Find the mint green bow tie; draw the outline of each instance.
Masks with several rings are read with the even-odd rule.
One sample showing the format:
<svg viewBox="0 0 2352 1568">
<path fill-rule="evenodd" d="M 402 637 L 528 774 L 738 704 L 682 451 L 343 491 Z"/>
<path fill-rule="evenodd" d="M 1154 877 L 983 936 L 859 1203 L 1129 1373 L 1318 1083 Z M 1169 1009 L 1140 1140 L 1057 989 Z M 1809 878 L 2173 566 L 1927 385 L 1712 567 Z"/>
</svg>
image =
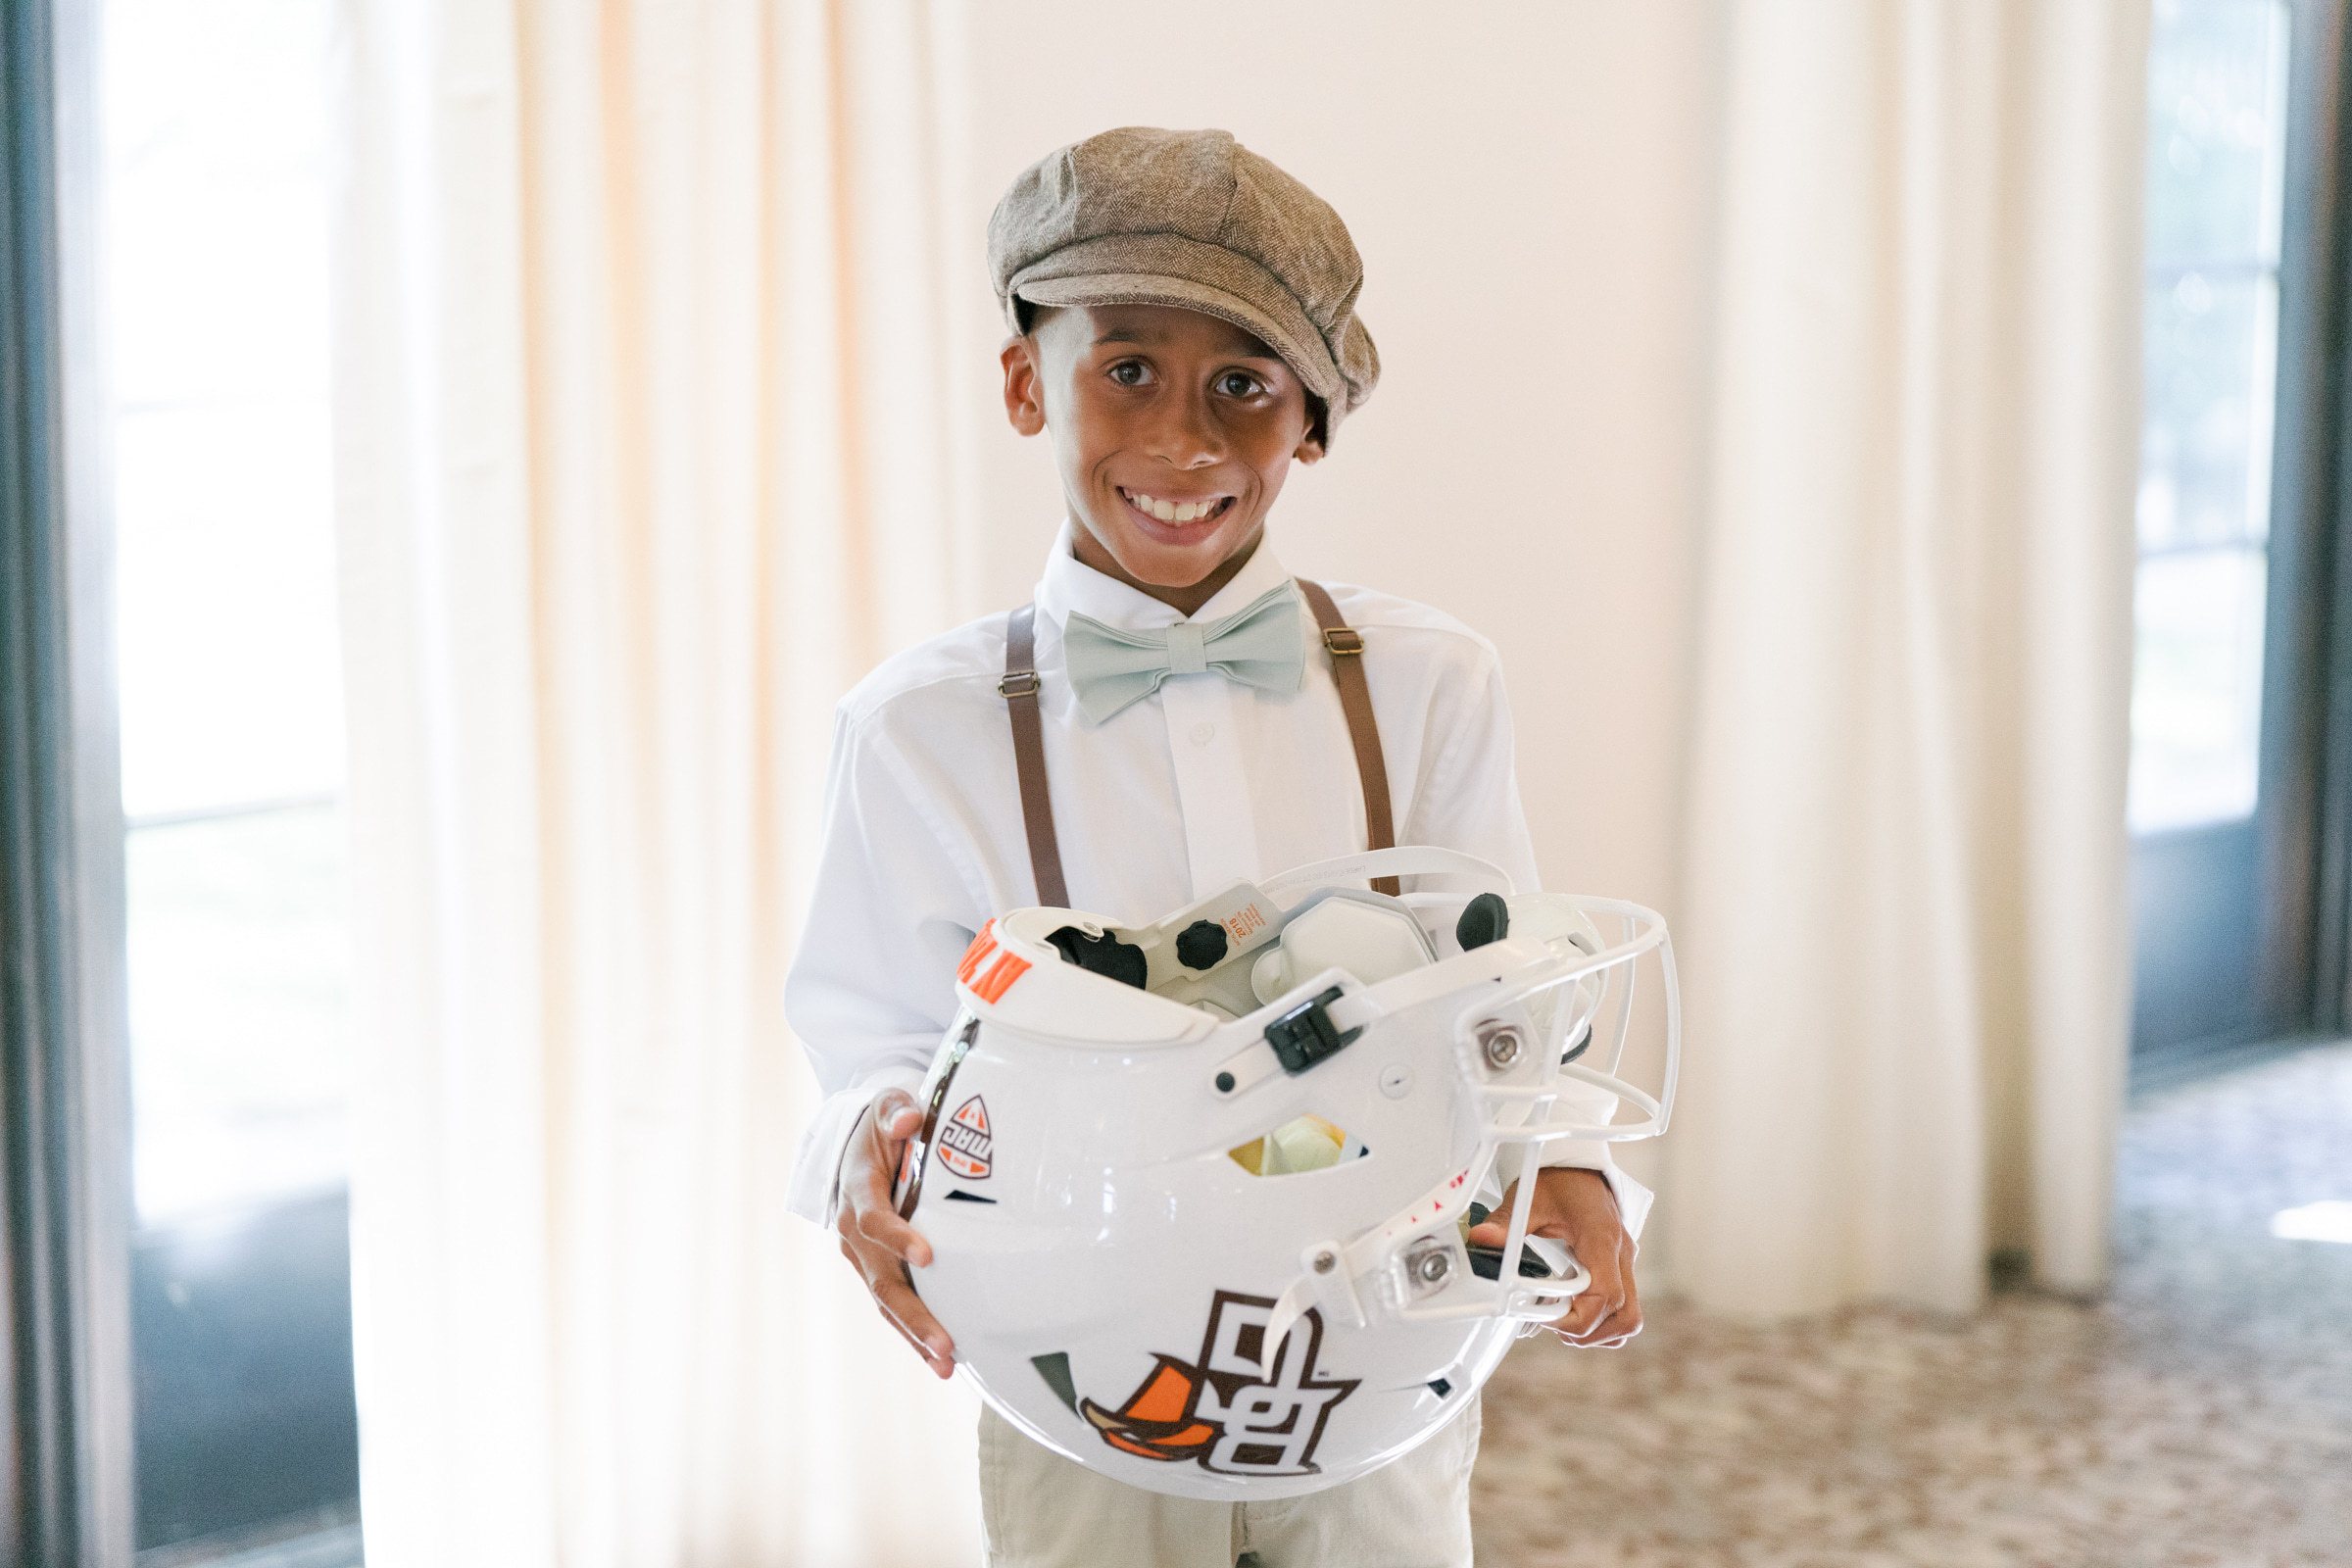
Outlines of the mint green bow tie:
<svg viewBox="0 0 2352 1568">
<path fill-rule="evenodd" d="M 1187 621 L 1163 628 L 1124 629 L 1073 611 L 1067 617 L 1062 637 L 1068 675 L 1080 706 L 1090 722 L 1099 723 L 1155 691 L 1167 676 L 1215 671 L 1237 681 L 1282 694 L 1300 690 L 1304 665 L 1299 618 L 1303 611 L 1294 581 L 1286 580 L 1234 613 L 1206 622 Z"/>
</svg>

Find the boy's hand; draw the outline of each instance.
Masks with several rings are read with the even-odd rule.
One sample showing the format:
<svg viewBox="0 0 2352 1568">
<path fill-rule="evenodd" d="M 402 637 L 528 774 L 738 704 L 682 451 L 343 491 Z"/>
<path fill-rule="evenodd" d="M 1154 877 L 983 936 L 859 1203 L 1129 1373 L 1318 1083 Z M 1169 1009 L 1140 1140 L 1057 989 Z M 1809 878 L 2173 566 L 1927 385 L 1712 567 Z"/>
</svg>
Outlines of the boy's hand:
<svg viewBox="0 0 2352 1568">
<path fill-rule="evenodd" d="M 1569 1313 L 1547 1327 L 1569 1344 L 1586 1347 L 1619 1348 L 1640 1331 L 1642 1320 L 1634 1277 L 1635 1243 L 1624 1231 L 1613 1192 L 1599 1171 L 1578 1167 L 1545 1167 L 1539 1171 L 1529 1216 L 1529 1234 L 1564 1242 L 1591 1275 L 1591 1285 L 1574 1299 Z M 1517 1194 L 1515 1182 L 1488 1219 L 1468 1232 L 1473 1244 L 1500 1248 L 1507 1239 L 1507 1218 Z"/>
<path fill-rule="evenodd" d="M 919 1130 L 923 1115 L 906 1091 L 890 1088 L 875 1098 L 854 1129 L 841 1161 L 834 1222 L 844 1254 L 860 1273 L 881 1313 L 903 1334 L 941 1379 L 952 1377 L 955 1363 L 953 1342 L 912 1289 L 906 1265 L 928 1266 L 934 1257 L 929 1243 L 897 1214 L 891 1189 L 908 1140 Z"/>
</svg>

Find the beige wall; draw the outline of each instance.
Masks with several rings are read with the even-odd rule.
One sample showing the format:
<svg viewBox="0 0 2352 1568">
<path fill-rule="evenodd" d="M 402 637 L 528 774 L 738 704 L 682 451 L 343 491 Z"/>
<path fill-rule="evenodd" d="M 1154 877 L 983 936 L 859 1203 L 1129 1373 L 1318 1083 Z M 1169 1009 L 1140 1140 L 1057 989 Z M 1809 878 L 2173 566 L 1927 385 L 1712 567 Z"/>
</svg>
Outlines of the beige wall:
<svg viewBox="0 0 2352 1568">
<path fill-rule="evenodd" d="M 1098 0 L 1019 0 L 965 13 L 977 93 L 965 165 L 967 240 L 980 529 L 969 613 L 1017 601 L 1032 580 L 1062 505 L 1045 440 L 1023 441 L 1002 419 L 995 356 L 1004 332 L 987 294 L 982 228 L 998 194 L 1022 166 L 1048 150 L 1115 124 L 1221 125 L 1308 183 L 1342 212 L 1367 264 L 1359 309 L 1382 353 L 1383 380 L 1321 465 L 1295 467 L 1274 513 L 1273 537 L 1292 568 L 1403 592 L 1456 613 L 1499 643 L 1520 727 L 1520 774 L 1548 886 L 1670 905 L 1691 591 L 1691 544 L 1703 478 L 1703 388 L 1718 20 L 1711 4 L 1271 5 L 1258 1 L 1106 7 Z"/>
</svg>

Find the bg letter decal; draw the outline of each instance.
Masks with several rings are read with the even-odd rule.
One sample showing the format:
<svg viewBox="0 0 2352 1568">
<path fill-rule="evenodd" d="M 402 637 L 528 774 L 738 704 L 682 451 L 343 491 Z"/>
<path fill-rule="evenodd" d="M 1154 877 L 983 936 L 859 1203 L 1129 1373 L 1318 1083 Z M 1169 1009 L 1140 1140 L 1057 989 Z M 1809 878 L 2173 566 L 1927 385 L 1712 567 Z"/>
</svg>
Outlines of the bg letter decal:
<svg viewBox="0 0 2352 1568">
<path fill-rule="evenodd" d="M 1200 1357 L 1193 1364 L 1156 1352 L 1153 1368 L 1118 1411 L 1105 1409 L 1090 1399 L 1079 1400 L 1080 1411 L 1111 1447 L 1143 1457 L 1167 1461 L 1196 1460 L 1205 1469 L 1218 1474 L 1273 1476 L 1314 1474 L 1313 1454 L 1332 1409 L 1348 1396 L 1361 1380 L 1318 1380 L 1315 1368 L 1323 1327 L 1318 1311 L 1309 1310 L 1292 1333 L 1270 1374 L 1261 1374 L 1257 1360 L 1274 1300 L 1219 1291 L 1214 1298 Z"/>
</svg>

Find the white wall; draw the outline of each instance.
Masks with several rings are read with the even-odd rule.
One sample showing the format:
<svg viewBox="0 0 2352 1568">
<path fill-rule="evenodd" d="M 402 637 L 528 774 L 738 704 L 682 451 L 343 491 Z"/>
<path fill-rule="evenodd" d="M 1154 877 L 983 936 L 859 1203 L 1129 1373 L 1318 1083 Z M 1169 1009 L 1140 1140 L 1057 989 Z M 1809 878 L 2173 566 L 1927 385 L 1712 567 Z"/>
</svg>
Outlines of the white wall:
<svg viewBox="0 0 2352 1568">
<path fill-rule="evenodd" d="M 1440 8 L 1425 3 L 1104 5 L 1097 0 L 1019 0 L 965 12 L 975 86 L 961 242 L 967 250 L 981 530 L 969 613 L 1019 601 L 1033 580 L 1062 505 L 1045 437 L 1026 442 L 1003 421 L 995 354 L 1004 335 L 985 279 L 984 220 L 1010 177 L 1042 153 L 1115 124 L 1223 125 L 1334 203 L 1367 265 L 1359 309 L 1381 352 L 1384 378 L 1319 466 L 1293 466 L 1270 534 L 1293 569 L 1401 591 L 1457 613 L 1499 643 L 1520 727 L 1522 784 L 1548 886 L 1670 905 L 1690 600 L 1690 547 L 1699 502 L 1718 17 L 1711 3 L 1520 3 Z"/>
</svg>

